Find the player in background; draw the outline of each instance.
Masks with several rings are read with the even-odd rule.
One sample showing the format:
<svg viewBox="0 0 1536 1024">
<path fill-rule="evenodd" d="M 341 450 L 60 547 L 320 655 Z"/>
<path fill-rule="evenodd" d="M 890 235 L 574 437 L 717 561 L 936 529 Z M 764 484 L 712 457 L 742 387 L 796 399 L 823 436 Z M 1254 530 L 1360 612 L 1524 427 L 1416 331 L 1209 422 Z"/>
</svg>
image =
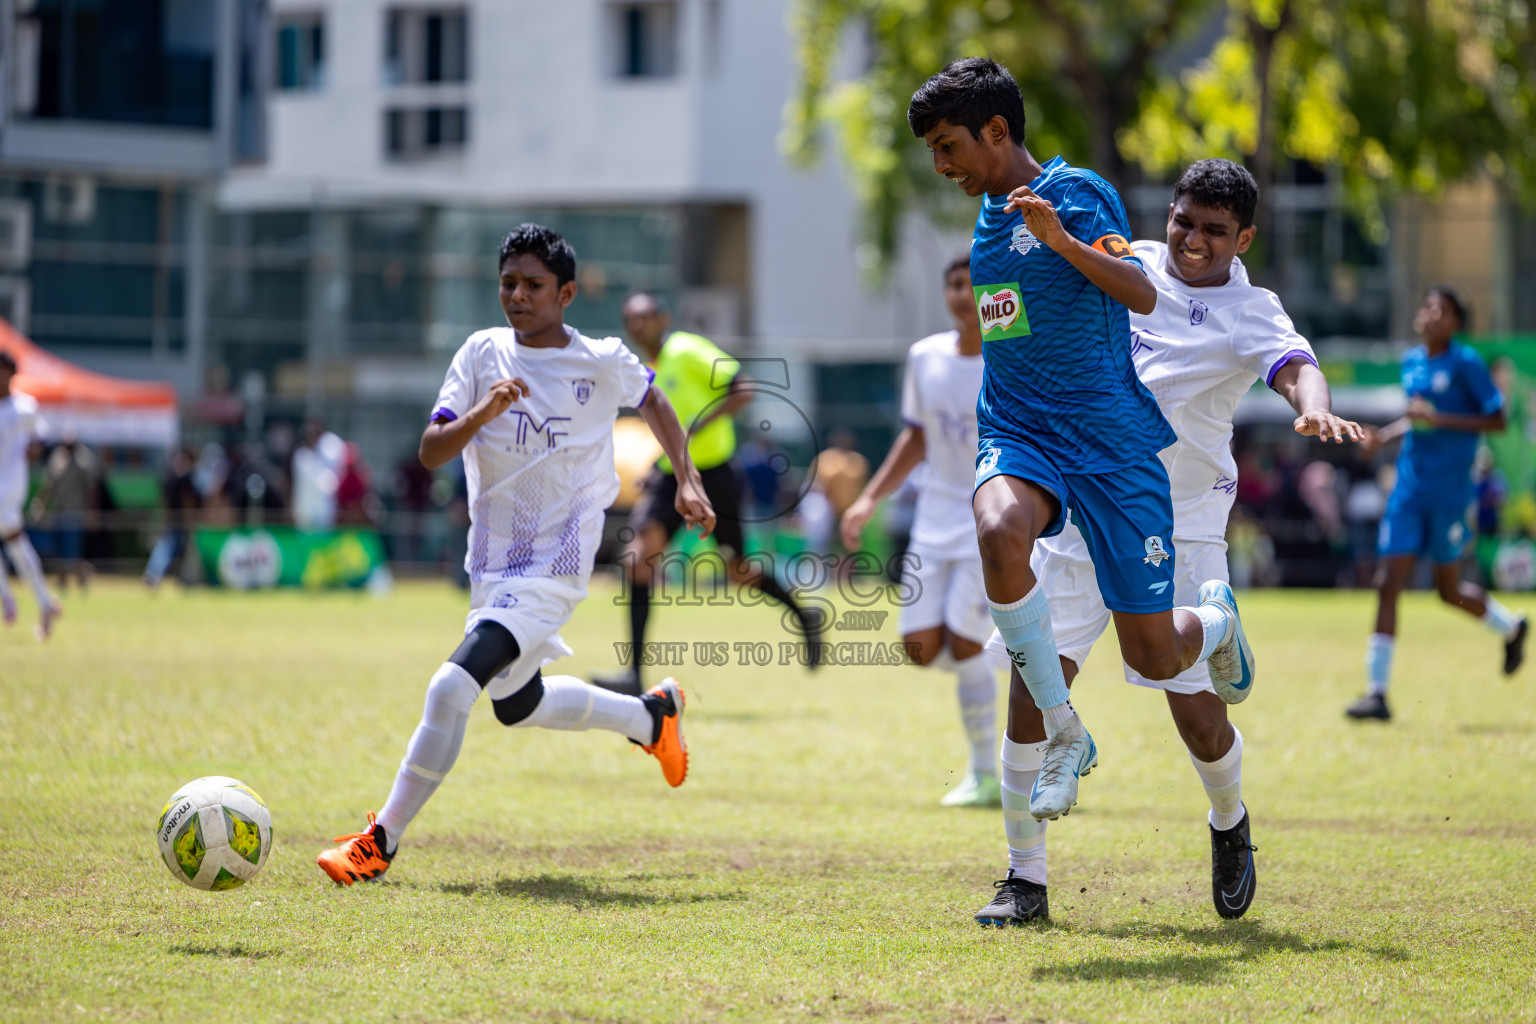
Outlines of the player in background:
<svg viewBox="0 0 1536 1024">
<path fill-rule="evenodd" d="M 1432 560 L 1435 586 L 1442 601 L 1477 617 L 1503 639 L 1505 675 L 1514 673 L 1523 661 L 1528 625 L 1525 615 L 1505 608 L 1480 587 L 1460 580 L 1460 564 L 1470 539 L 1469 514 L 1476 494 L 1472 474 L 1480 432 L 1502 432 L 1507 424 L 1502 397 L 1480 355 L 1456 337 L 1468 326 L 1467 305 L 1452 287 L 1441 285 L 1429 289 L 1415 316 L 1414 328 L 1424 341 L 1403 355 L 1400 380 L 1410 402 L 1404 417 L 1373 433 L 1367 442 L 1373 449 L 1402 437 L 1403 441 L 1396 463 L 1397 479 L 1378 532 L 1379 598 L 1374 631 L 1368 639 L 1366 658 L 1368 693 L 1345 710 L 1352 719 L 1391 719 L 1386 699 L 1397 632 L 1397 604 L 1420 555 Z"/>
<path fill-rule="evenodd" d="M 35 629 L 37 640 L 45 640 L 50 636 L 54 622 L 62 613 L 62 606 L 48 588 L 40 560 L 25 532 L 23 510 L 29 487 L 28 456 L 31 445 L 40 438 L 41 424 L 36 399 L 12 389 L 12 381 L 17 372 L 17 365 L 11 353 L 0 351 L 0 543 L 19 577 L 28 582 L 39 608 L 39 621 Z M 0 565 L 0 619 L 7 627 L 15 623 L 19 611 L 4 570 Z"/>
<path fill-rule="evenodd" d="M 925 337 L 910 347 L 904 374 L 901 413 L 905 425 L 878 470 L 841 519 L 842 540 L 849 551 L 857 550 L 863 530 L 882 500 L 898 489 L 919 464 L 927 462 L 919 487 L 904 576 L 915 597 L 900 610 L 900 631 L 919 665 L 956 673 L 961 720 L 971 749 L 968 773 L 940 802 L 947 806 L 996 806 L 1001 798 L 997 771 L 996 684 L 991 659 L 982 646 L 992 630 L 970 502 L 977 442 L 976 407 L 983 370 L 982 341 L 976 314 L 967 253 L 950 262 L 944 273 L 944 298 L 956 329 Z"/>
<path fill-rule="evenodd" d="M 688 435 L 688 450 L 718 521 L 715 538 L 733 582 L 739 587 L 754 587 L 792 612 L 806 641 L 811 665 L 816 665 L 820 625 L 771 575 L 763 573 L 746 558 L 741 518 L 744 483 L 736 458 L 734 415 L 750 401 L 750 394 L 738 382 L 739 364 L 706 338 L 694 333 L 670 330 L 670 313 L 652 293 L 637 292 L 627 298 L 621 310 L 627 335 L 644 352 L 655 373 L 657 387 L 667 395 Z M 664 454 L 646 479 L 629 519 L 634 535 L 622 558 L 627 578 L 632 657 L 629 667 L 619 673 L 595 677 L 594 683 L 617 692 L 639 694 L 643 685 L 639 653 L 643 651 L 651 604 L 652 569 L 684 521 L 675 508 L 677 482 L 671 460 Z"/>
<path fill-rule="evenodd" d="M 1156 454 L 1177 439 L 1132 365 L 1127 309 L 1151 313 L 1158 293 L 1126 239 L 1127 221 L 1119 195 L 1102 177 L 1055 158 L 1041 166 L 1025 146 L 1024 104 L 1012 75 L 988 58 L 969 58 L 952 63 L 920 87 L 909 104 L 908 123 L 931 149 L 935 170 L 983 201 L 972 241 L 971 270 L 986 358 L 977 415 L 979 439 L 973 507 L 991 615 L 1034 705 L 1042 710 L 1048 739 L 1026 812 L 1037 820 L 1059 817 L 1076 803 L 1079 778 L 1097 764 L 1096 746 L 1070 702 L 1051 628 L 1048 600 L 1029 565 L 1035 541 L 1062 532 L 1069 510 L 1082 531 L 1127 662 L 1147 678 L 1168 679 L 1200 662 L 1208 662 L 1214 687 L 1223 699 L 1235 703 L 1251 692 L 1255 669 L 1230 588 L 1217 579 L 1201 587 L 1198 606 L 1173 608 L 1173 520 L 1167 471 Z M 1004 816 L 1022 815 L 1026 808 L 1006 804 Z"/>
<path fill-rule="evenodd" d="M 1363 440 L 1363 428 L 1332 414 L 1330 392 L 1309 343 L 1295 331 L 1276 294 L 1252 285 L 1239 256 L 1253 244 L 1258 188 L 1249 171 L 1231 161 L 1214 159 L 1191 164 L 1175 183 L 1164 242 L 1138 241 L 1133 245 L 1159 295 L 1152 313 L 1131 315 L 1131 351 L 1139 378 L 1147 385 L 1179 439 L 1159 455 L 1170 476 L 1174 520 L 1172 536 L 1178 552 L 1173 588 L 1175 602 L 1193 602 L 1203 580 L 1228 580 L 1225 533 L 1235 494 L 1237 468 L 1231 452 L 1232 417 L 1240 399 L 1259 378 L 1292 404 L 1296 433 L 1336 442 Z M 1169 679 L 1152 681 L 1126 665 L 1127 682 L 1163 690 L 1176 727 L 1211 803 L 1212 898 L 1221 917 L 1236 918 L 1245 914 L 1257 887 L 1249 816 L 1241 795 L 1242 738 L 1203 670 L 1190 668 Z M 1059 535 L 1037 542 L 1031 566 L 1048 595 L 1064 678 L 1069 686 L 1111 620 L 1081 531 L 1069 524 Z M 975 915 L 982 925 L 1016 923 L 1047 915 L 1046 824 L 1014 813 L 1005 819 L 1010 868 L 992 904 Z M 1024 692 L 1014 703 L 1002 753 L 1005 805 L 1021 806 L 1039 770 L 1046 736 L 1041 715 Z M 1002 648 L 996 633 L 988 646 Z"/>
<path fill-rule="evenodd" d="M 577 294 L 575 252 L 564 238 L 540 225 L 524 224 L 506 236 L 499 250 L 500 302 L 509 326 L 471 334 L 452 362 L 419 448 L 422 464 L 435 469 L 463 452 L 471 519 L 466 565 L 473 586 L 464 639 L 428 684 L 422 720 L 411 737 L 385 806 L 364 832 L 337 838 L 338 846 L 318 854 L 317 864 L 341 885 L 377 878 L 388 869 L 404 831 L 454 766 L 472 707 L 484 689 L 502 725 L 570 730 L 605 729 L 623 735 L 659 760 L 667 783 L 680 786 L 687 774 L 687 754 L 680 727 L 685 697 L 671 678 L 639 697 L 614 694 L 571 676 L 542 676 L 541 667 L 571 652 L 557 632 L 585 596 L 606 509 L 620 490 L 613 452 L 613 426 L 620 408 L 637 406 L 683 478 L 675 500 L 679 518 L 709 534 L 715 519 L 686 451 L 686 437 L 667 399 L 652 384 L 653 375 L 617 338 L 592 339 L 563 324 L 563 312 Z"/>
</svg>

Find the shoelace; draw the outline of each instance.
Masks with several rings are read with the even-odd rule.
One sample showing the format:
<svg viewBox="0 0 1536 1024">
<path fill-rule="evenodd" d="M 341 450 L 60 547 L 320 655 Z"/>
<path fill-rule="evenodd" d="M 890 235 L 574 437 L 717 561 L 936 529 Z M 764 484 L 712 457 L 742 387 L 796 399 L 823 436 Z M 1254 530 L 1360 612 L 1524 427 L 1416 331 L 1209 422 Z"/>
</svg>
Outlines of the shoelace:
<svg viewBox="0 0 1536 1024">
<path fill-rule="evenodd" d="M 333 837 L 333 842 L 340 843 L 349 843 L 355 840 L 366 840 L 373 843 L 372 831 L 376 820 L 376 814 L 371 811 L 368 815 L 368 828 L 360 832 Z"/>
<path fill-rule="evenodd" d="M 1221 840 L 1221 847 L 1217 857 L 1218 879 L 1224 887 L 1236 881 L 1241 876 L 1245 859 L 1241 854 L 1256 852 L 1258 847 L 1238 840 L 1233 842 Z"/>
</svg>

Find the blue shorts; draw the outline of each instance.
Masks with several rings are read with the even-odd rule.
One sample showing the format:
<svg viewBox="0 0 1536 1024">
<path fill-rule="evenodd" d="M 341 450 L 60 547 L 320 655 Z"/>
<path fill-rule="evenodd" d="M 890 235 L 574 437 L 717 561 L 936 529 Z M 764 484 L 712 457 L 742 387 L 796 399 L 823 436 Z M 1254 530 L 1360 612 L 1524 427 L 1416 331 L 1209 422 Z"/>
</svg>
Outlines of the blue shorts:
<svg viewBox="0 0 1536 1024">
<path fill-rule="evenodd" d="M 1169 479 L 1163 463 L 1155 452 L 1134 466 L 1101 474 L 1061 474 L 1038 447 L 1018 439 L 993 435 L 981 438 L 976 465 L 976 487 L 995 476 L 1010 476 L 1029 481 L 1058 498 L 1058 513 L 1040 536 L 1054 536 L 1063 530 L 1069 513 L 1081 532 L 1089 551 L 1105 606 L 1111 610 L 1145 615 L 1173 609 L 1174 547 L 1172 542 L 1173 520 Z"/>
<path fill-rule="evenodd" d="M 1426 556 L 1437 565 L 1461 561 L 1471 536 L 1468 521 L 1474 498 L 1473 490 L 1464 486 L 1451 487 L 1448 494 L 1429 494 L 1419 487 L 1398 486 L 1391 495 L 1378 532 L 1378 554 L 1382 557 L 1407 555 Z"/>
</svg>

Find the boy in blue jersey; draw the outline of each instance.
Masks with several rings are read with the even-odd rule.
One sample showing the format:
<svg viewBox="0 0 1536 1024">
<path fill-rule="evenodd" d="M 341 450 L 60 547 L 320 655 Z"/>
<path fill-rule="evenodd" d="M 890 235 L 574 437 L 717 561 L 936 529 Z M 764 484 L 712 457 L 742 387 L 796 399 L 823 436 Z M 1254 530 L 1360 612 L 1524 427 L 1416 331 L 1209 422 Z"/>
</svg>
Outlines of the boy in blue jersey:
<svg viewBox="0 0 1536 1024">
<path fill-rule="evenodd" d="M 1397 480 L 1380 527 L 1377 550 L 1382 560 L 1376 625 L 1367 647 L 1368 694 L 1346 709 L 1351 719 L 1390 719 L 1386 699 L 1395 640 L 1397 601 L 1421 555 L 1432 560 L 1435 585 L 1442 600 L 1477 617 L 1503 638 L 1505 650 L 1503 669 L 1509 675 L 1521 665 L 1528 628 L 1526 617 L 1502 606 L 1477 585 L 1460 581 L 1460 563 L 1469 539 L 1468 515 L 1475 496 L 1472 472 L 1480 432 L 1501 432 L 1506 426 L 1503 399 L 1480 355 L 1455 337 L 1467 326 L 1467 306 L 1454 289 L 1442 285 L 1429 289 L 1415 317 L 1414 327 L 1425 343 L 1404 353 L 1401 372 L 1402 385 L 1410 401 L 1406 416 L 1367 437 L 1371 448 L 1404 437 L 1396 464 Z"/>
<path fill-rule="evenodd" d="M 1023 101 L 1012 75 L 990 59 L 970 58 L 952 63 L 918 89 L 909 107 L 909 124 L 932 150 L 935 170 L 983 201 L 973 240 L 971 268 L 984 346 L 985 372 L 977 410 L 979 441 L 973 506 L 991 614 L 1029 695 L 1044 717 L 1048 739 L 1026 813 L 1037 819 L 1058 818 L 1076 803 L 1078 778 L 1097 764 L 1097 748 L 1069 702 L 1045 596 L 1029 565 L 1035 540 L 1061 532 L 1070 513 L 1082 530 L 1127 663 L 1148 679 L 1165 679 L 1206 660 L 1215 691 L 1231 704 L 1250 693 L 1255 670 L 1230 589 L 1218 580 L 1201 586 L 1198 608 L 1172 608 L 1173 552 L 1169 478 L 1156 453 L 1177 439 L 1132 364 L 1127 308 L 1148 313 L 1157 295 L 1126 239 L 1128 224 L 1120 197 L 1106 181 L 1057 157 L 1042 166 L 1025 147 Z M 1010 695 L 1009 738 L 1022 737 L 1027 703 L 1017 691 Z M 1005 805 L 1005 816 L 1023 817 L 1027 809 Z"/>
</svg>

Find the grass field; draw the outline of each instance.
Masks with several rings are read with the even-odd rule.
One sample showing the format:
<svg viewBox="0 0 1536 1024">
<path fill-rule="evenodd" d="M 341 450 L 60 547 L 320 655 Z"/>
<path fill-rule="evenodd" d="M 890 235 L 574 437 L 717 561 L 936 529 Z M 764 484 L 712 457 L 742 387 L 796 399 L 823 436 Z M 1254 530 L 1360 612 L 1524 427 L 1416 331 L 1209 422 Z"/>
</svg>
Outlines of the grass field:
<svg viewBox="0 0 1536 1024">
<path fill-rule="evenodd" d="M 1420 594 L 1406 600 L 1391 726 L 1347 723 L 1340 709 L 1360 691 L 1369 595 L 1283 592 L 1246 594 L 1243 608 L 1260 664 L 1259 691 L 1234 714 L 1246 737 L 1245 780 L 1260 868 L 1258 898 L 1246 920 L 1223 923 L 1211 909 L 1204 797 L 1157 694 L 1120 684 L 1112 646 L 1094 656 L 1074 692 L 1102 752 L 1078 811 L 1050 828 L 1052 924 L 983 932 L 970 919 L 1004 869 L 1000 814 L 936 805 L 965 762 L 950 679 L 906 668 L 685 667 L 692 775 L 670 791 L 653 762 L 614 734 L 506 730 L 478 707 L 457 768 L 409 834 L 385 884 L 337 890 L 313 866 L 314 854 L 381 804 L 418 713 L 425 681 L 456 641 L 466 599 L 445 586 L 409 585 L 382 601 L 365 595 L 145 593 L 107 582 L 71 602 L 54 642 L 40 647 L 22 627 L 0 634 L 0 1020 L 521 1020 L 538 1021 L 1533 1020 L 1536 1011 L 1536 665 L 1511 682 L 1497 675 L 1497 640 Z M 193 891 L 174 880 L 157 857 L 153 828 L 163 801 L 185 780 L 215 772 L 242 778 L 266 798 L 275 821 L 276 851 L 255 883 L 220 895 Z M 657 611 L 652 621 L 658 640 L 784 640 L 771 611 L 736 608 Z M 563 635 L 579 653 L 555 672 L 611 667 L 620 613 L 600 586 Z"/>
</svg>

